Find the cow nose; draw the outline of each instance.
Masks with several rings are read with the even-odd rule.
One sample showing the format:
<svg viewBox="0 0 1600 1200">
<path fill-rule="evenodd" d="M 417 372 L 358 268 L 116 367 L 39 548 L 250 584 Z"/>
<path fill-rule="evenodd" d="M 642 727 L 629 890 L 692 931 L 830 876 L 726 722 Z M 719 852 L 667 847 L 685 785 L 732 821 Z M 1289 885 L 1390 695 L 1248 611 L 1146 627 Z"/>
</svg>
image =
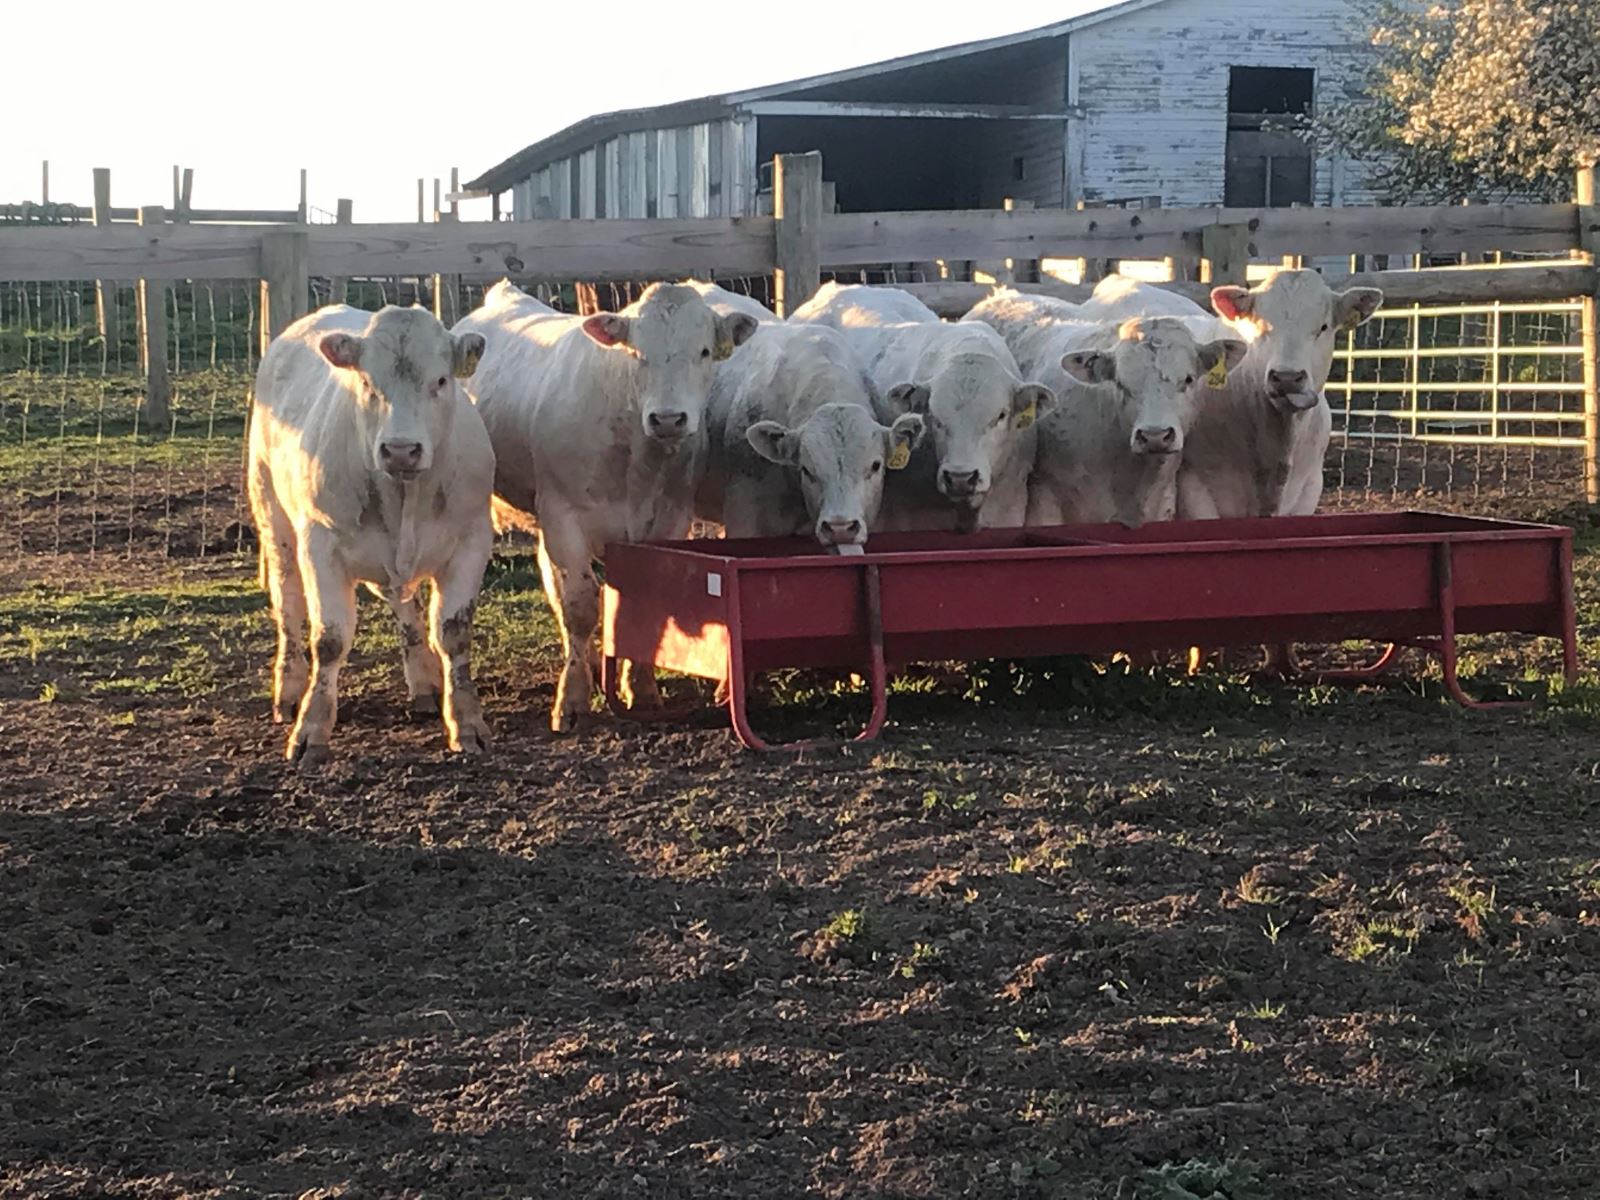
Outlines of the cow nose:
<svg viewBox="0 0 1600 1200">
<path fill-rule="evenodd" d="M 861 538 L 863 531 L 863 523 L 857 519 L 842 520 L 838 519 L 828 519 L 820 523 L 824 541 L 834 545 L 855 543 Z"/>
<path fill-rule="evenodd" d="M 1268 382 L 1278 395 L 1289 395 L 1303 393 L 1309 390 L 1309 374 L 1303 370 L 1294 370 L 1272 369 L 1267 374 Z"/>
<path fill-rule="evenodd" d="M 1136 428 L 1134 435 L 1135 446 L 1141 453 L 1164 454 L 1175 452 L 1178 448 L 1178 430 L 1174 427 L 1149 426 Z"/>
<path fill-rule="evenodd" d="M 415 471 L 420 466 L 423 446 L 418 442 L 404 441 L 390 441 L 380 444 L 380 455 L 383 467 L 389 471 Z"/>
<path fill-rule="evenodd" d="M 940 476 L 943 491 L 949 496 L 971 496 L 978 490 L 980 479 L 980 472 L 976 470 L 964 471 L 941 469 Z"/>
<path fill-rule="evenodd" d="M 655 437 L 671 439 L 683 437 L 688 432 L 688 413 L 680 412 L 651 412 L 647 418 L 647 427 L 650 434 Z"/>
</svg>

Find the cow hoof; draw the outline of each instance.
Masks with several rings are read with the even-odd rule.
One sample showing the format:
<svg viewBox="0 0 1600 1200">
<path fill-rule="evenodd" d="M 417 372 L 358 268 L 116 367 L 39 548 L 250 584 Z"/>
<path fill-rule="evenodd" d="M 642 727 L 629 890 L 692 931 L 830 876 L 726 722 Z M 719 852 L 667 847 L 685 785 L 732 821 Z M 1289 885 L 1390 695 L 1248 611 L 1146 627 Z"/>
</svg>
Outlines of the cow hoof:
<svg viewBox="0 0 1600 1200">
<path fill-rule="evenodd" d="M 280 725 L 292 723 L 297 715 L 296 708 L 288 705 L 275 705 L 273 709 L 273 722 Z"/>
<path fill-rule="evenodd" d="M 440 695 L 436 692 L 430 691 L 413 696 L 410 701 L 410 714 L 413 719 L 418 721 L 438 718 L 441 713 Z"/>
<path fill-rule="evenodd" d="M 578 728 L 578 714 L 573 712 L 559 711 L 552 713 L 550 727 L 554 733 L 568 735 L 576 733 Z"/>
<path fill-rule="evenodd" d="M 452 751 L 470 756 L 481 756 L 488 752 L 491 743 L 486 729 L 463 729 L 458 738 L 454 739 L 451 747 Z"/>
<path fill-rule="evenodd" d="M 326 743 L 316 743 L 297 742 L 292 745 L 288 756 L 291 762 L 295 763 L 302 773 L 317 771 L 331 760 L 331 751 Z"/>
</svg>

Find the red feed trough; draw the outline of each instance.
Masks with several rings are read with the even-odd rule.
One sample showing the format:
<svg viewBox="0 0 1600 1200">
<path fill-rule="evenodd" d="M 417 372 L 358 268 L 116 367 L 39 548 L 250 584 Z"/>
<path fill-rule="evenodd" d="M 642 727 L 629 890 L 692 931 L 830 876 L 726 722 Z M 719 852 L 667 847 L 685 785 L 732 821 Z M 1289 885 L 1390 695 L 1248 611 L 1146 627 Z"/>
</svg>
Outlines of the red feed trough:
<svg viewBox="0 0 1600 1200">
<path fill-rule="evenodd" d="M 1482 708 L 1462 692 L 1456 673 L 1456 635 L 1505 632 L 1561 638 L 1568 681 L 1577 672 L 1569 528 L 1419 512 L 1161 523 L 1134 530 L 1112 525 L 993 530 L 972 534 L 888 534 L 875 536 L 866 555 L 831 555 L 807 540 L 703 540 L 607 547 L 603 631 L 606 692 L 615 705 L 616 659 L 647 661 L 666 669 L 727 683 L 732 724 L 746 746 L 769 748 L 750 728 L 746 711 L 747 680 L 755 673 L 788 667 L 855 669 L 870 679 L 874 712 L 860 739 L 875 737 L 885 716 L 887 666 L 917 662 L 1181 649 L 1193 645 L 1336 642 L 1360 637 L 1391 644 L 1368 674 L 1386 669 L 1403 645 L 1439 655 L 1447 687 L 1461 703 Z"/>
</svg>

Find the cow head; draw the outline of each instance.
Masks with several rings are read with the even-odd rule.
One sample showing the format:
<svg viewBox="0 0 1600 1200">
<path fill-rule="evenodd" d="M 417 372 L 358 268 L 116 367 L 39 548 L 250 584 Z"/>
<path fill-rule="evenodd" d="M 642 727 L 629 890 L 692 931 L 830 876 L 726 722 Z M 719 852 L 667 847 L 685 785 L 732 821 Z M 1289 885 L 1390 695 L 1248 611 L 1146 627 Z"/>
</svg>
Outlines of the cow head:
<svg viewBox="0 0 1600 1200">
<path fill-rule="evenodd" d="M 478 333 L 452 334 L 425 308 L 386 306 L 372 316 L 361 335 L 339 332 L 323 335 L 318 349 L 333 366 L 358 376 L 363 429 L 370 438 L 371 461 L 381 470 L 405 482 L 431 468 L 435 450 L 445 436 L 456 399 L 456 379 L 471 377 L 485 348 L 485 339 Z"/>
<path fill-rule="evenodd" d="M 1078 350 L 1064 355 L 1061 366 L 1078 383 L 1109 385 L 1129 433 L 1129 450 L 1136 455 L 1164 455 L 1180 453 L 1207 389 L 1219 386 L 1243 359 L 1248 348 L 1243 340 L 1230 337 L 1197 344 L 1188 327 L 1180 320 L 1156 317 L 1131 319 L 1121 324 L 1108 348 Z"/>
<path fill-rule="evenodd" d="M 943 369 L 927 382 L 897 384 L 888 391 L 886 401 L 892 411 L 924 416 L 937 458 L 936 485 L 941 494 L 961 508 L 976 512 L 992 486 L 995 469 L 1006 464 L 1018 435 L 1055 406 L 1056 396 L 1047 386 L 1022 382 L 1012 367 L 996 356 L 978 351 L 952 354 Z"/>
<path fill-rule="evenodd" d="M 1235 326 L 1252 345 L 1253 368 L 1258 366 L 1264 390 L 1273 404 L 1286 414 L 1315 408 L 1328 379 L 1337 335 L 1369 320 L 1384 299 L 1379 289 L 1360 287 L 1334 292 L 1316 271 L 1281 270 L 1252 290 L 1231 285 L 1214 289 L 1211 296 L 1216 312 Z"/>
<path fill-rule="evenodd" d="M 752 447 L 766 460 L 798 470 L 805 501 L 818 541 L 825 546 L 864 545 L 881 505 L 886 471 L 902 469 L 924 436 L 924 418 L 915 414 L 901 415 L 888 428 L 878 423 L 867 408 L 853 404 L 829 403 L 821 406 L 801 425 L 793 430 L 774 420 L 754 423 L 745 434 Z"/>
<path fill-rule="evenodd" d="M 646 437 L 668 445 L 679 445 L 699 432 L 717 363 L 756 332 L 758 321 L 743 312 L 718 315 L 695 289 L 683 285 L 655 284 L 621 314 L 599 313 L 583 321 L 583 332 L 599 345 L 632 355 L 638 366 L 637 393 L 643 431 Z"/>
</svg>

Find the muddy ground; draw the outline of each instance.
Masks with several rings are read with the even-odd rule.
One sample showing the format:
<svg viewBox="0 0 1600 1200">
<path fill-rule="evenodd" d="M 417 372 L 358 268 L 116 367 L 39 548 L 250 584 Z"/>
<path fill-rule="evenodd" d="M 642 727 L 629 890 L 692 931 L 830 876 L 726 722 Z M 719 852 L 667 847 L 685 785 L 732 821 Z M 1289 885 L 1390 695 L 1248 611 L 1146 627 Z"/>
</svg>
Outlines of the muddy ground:
<svg viewBox="0 0 1600 1200">
<path fill-rule="evenodd" d="M 535 611 L 528 573 L 493 581 L 480 630 L 480 669 L 499 744 L 481 764 L 448 757 L 438 728 L 407 724 L 398 667 L 373 632 L 358 653 L 331 768 L 312 778 L 286 768 L 264 697 L 268 631 L 243 564 L 214 564 L 190 593 L 135 564 L 90 589 L 58 560 L 0 626 L 0 1196 L 127 1197 L 1265 1197 L 1594 1197 L 1600 1190 L 1600 802 L 1593 707 L 1582 692 L 1535 716 L 1465 716 L 1415 688 L 1346 693 L 1153 678 L 975 704 L 948 675 L 892 697 L 892 723 L 878 745 L 777 758 L 743 752 L 715 713 L 648 727 L 599 717 L 582 738 L 544 732 L 554 668 L 548 654 L 506 650 L 493 613 Z M 860 702 L 790 683 L 761 721 L 780 734 L 849 724 Z M 207 659 L 163 677 L 164 630 Z M 52 641 L 51 602 L 64 619 L 107 622 Z"/>
</svg>

